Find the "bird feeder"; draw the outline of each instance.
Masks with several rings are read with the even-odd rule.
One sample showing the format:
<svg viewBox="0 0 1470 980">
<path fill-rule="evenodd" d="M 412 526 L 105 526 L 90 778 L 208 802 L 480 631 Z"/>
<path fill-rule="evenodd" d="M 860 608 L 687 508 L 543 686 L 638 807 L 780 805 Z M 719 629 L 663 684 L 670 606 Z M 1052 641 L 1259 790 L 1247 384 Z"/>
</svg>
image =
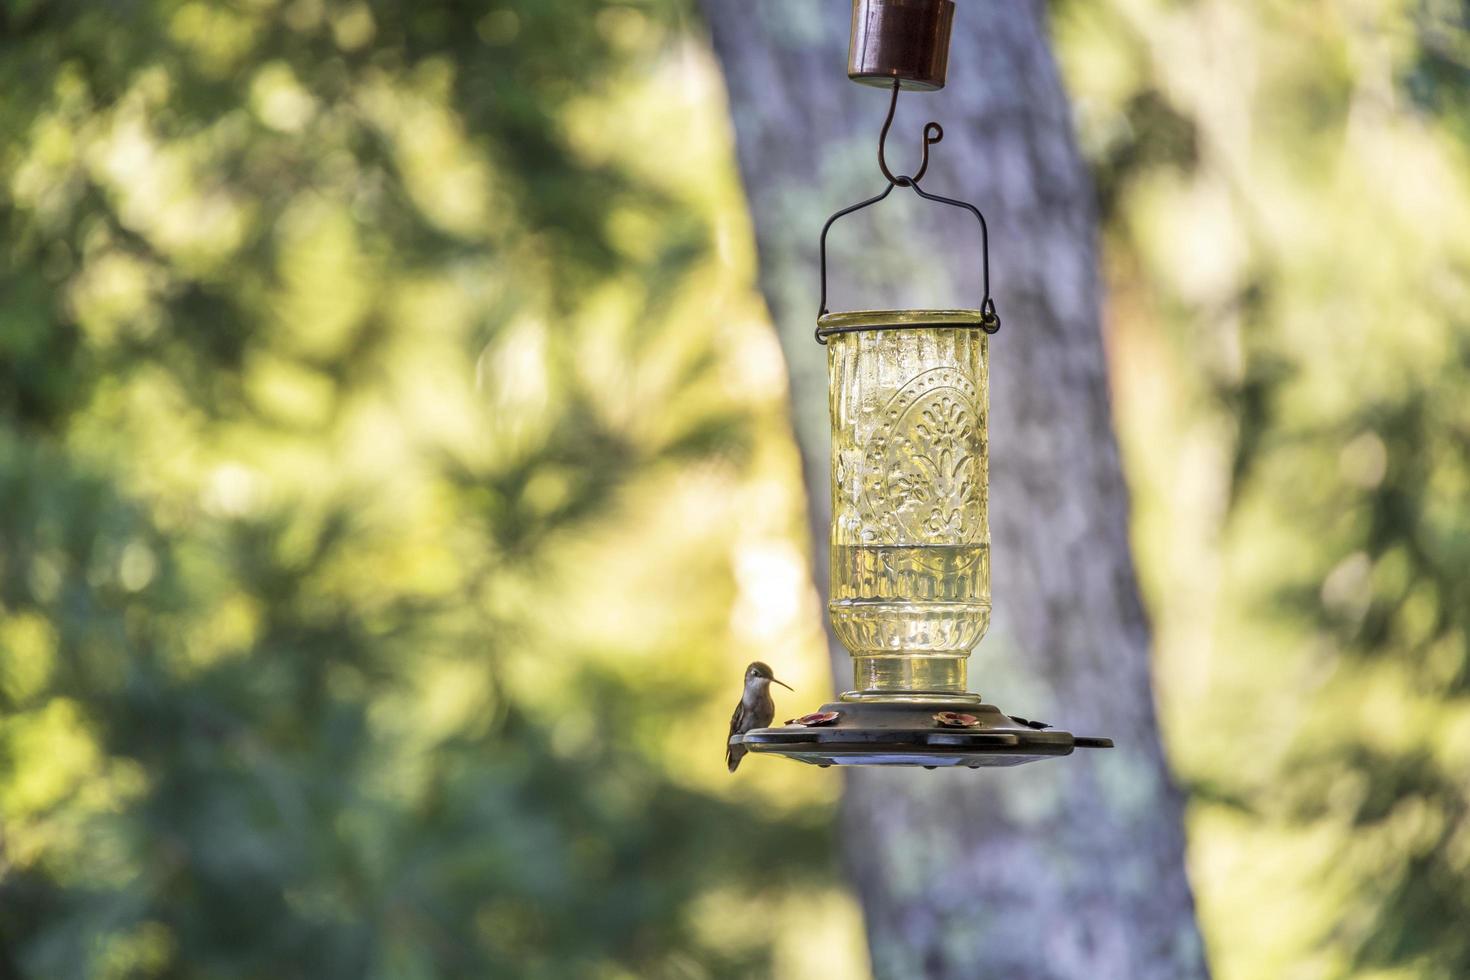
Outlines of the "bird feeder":
<svg viewBox="0 0 1470 980">
<path fill-rule="evenodd" d="M 924 128 L 921 164 L 912 175 L 894 175 L 885 161 L 884 148 L 901 88 L 930 91 L 944 87 L 953 0 L 854 0 L 848 77 L 891 89 L 889 110 L 880 134 L 877 158 L 888 184 L 878 195 L 837 211 L 824 225 L 820 239 L 821 294 L 815 339 L 827 349 L 832 434 L 829 616 L 834 633 L 853 658 L 853 689 L 808 715 L 730 738 L 756 754 L 772 753 L 819 765 L 998 766 L 1068 755 L 1078 748 L 1111 748 L 1111 739 L 1079 736 L 1003 712 L 968 690 L 966 661 L 990 625 L 991 563 L 988 511 L 988 348 L 1001 323 L 990 289 L 988 226 L 978 207 L 921 189 L 930 149 L 944 134 L 935 121 Z M 979 222 L 981 300 L 975 308 L 832 312 L 828 309 L 826 241 L 836 220 L 881 201 L 900 186 L 928 201 L 965 210 Z"/>
</svg>

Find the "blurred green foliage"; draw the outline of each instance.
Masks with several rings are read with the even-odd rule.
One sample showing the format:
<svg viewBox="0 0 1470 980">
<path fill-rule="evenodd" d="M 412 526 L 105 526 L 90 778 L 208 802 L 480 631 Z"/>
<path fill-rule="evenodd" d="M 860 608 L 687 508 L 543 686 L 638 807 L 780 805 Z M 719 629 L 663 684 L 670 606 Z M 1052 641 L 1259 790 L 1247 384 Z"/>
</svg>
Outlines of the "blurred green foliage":
<svg viewBox="0 0 1470 980">
<path fill-rule="evenodd" d="M 856 975 L 856 918 L 827 857 L 836 779 L 793 767 L 749 765 L 729 781 L 717 745 L 741 665 L 757 650 L 808 694 L 827 685 L 778 353 L 753 290 L 750 245 L 713 66 L 679 0 L 434 3 L 9 0 L 0 19 L 0 977 Z M 1191 862 L 1213 961 L 1221 977 L 1465 977 L 1470 959 L 1470 482 L 1470 56 L 1465 5 L 1435 0 L 1059 2 L 1054 31 L 1103 203 L 1114 392 L 1136 506 L 1135 543 L 1158 632 L 1160 696 L 1172 753 L 1192 792 Z"/>
<path fill-rule="evenodd" d="M 0 977 L 717 976 L 770 972 L 780 902 L 830 895 L 830 782 L 800 791 L 757 776 L 730 790 L 716 739 L 746 652 L 729 610 L 741 596 L 737 531 L 802 572 L 796 463 L 782 427 L 779 365 L 735 246 L 716 247 L 740 208 L 723 129 L 707 120 L 713 73 L 674 3 L 537 0 L 483 4 L 249 0 L 244 3 L 22 0 L 0 6 L 0 890 Z M 791 649 L 820 648 L 815 616 L 793 605 Z M 679 89 L 705 93 L 703 102 L 649 97 Z"/>
<path fill-rule="evenodd" d="M 1192 791 L 1191 859 L 1213 962 L 1220 977 L 1470 977 L 1470 708 L 1470 221 L 1470 23 L 1464 3 L 1429 0 L 1280 3 L 1112 1 L 1055 4 L 1058 44 L 1076 100 L 1082 139 L 1098 170 L 1105 220 L 1114 385 L 1130 478 L 1138 497 L 1135 543 L 1158 633 L 1162 705 L 1170 747 Z"/>
</svg>

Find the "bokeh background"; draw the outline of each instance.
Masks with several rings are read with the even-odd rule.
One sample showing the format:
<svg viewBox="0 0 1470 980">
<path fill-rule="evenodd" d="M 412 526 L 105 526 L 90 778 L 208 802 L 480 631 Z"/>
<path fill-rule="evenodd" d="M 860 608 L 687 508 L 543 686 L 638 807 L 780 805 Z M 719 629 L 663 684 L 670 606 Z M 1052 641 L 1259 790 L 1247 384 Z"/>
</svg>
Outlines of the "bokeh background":
<svg viewBox="0 0 1470 980">
<path fill-rule="evenodd" d="M 761 760 L 728 777 L 720 744 L 743 666 L 757 650 L 813 704 L 830 688 L 782 355 L 764 310 L 719 68 L 688 0 L 424 2 L 8 0 L 0 25 L 0 977 L 864 976 L 863 921 L 834 856 L 838 774 Z M 1103 215 L 1108 351 L 1140 573 L 1156 631 L 1157 693 L 1169 754 L 1189 797 L 1190 868 L 1213 971 L 1225 979 L 1470 976 L 1470 279 L 1470 6 L 1445 0 L 1055 0 L 1051 27 Z"/>
</svg>

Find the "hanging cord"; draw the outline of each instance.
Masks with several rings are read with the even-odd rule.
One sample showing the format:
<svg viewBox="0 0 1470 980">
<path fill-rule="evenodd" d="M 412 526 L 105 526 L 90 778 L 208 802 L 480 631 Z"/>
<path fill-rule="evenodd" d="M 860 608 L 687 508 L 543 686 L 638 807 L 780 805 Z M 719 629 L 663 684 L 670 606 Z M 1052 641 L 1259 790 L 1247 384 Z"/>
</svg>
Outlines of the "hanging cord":
<svg viewBox="0 0 1470 980">
<path fill-rule="evenodd" d="M 897 187 L 909 187 L 921 198 L 934 202 L 964 209 L 973 214 L 979 223 L 982 235 L 982 282 L 984 291 L 979 328 L 991 335 L 999 330 L 1000 322 L 990 291 L 990 278 L 987 222 L 979 209 L 967 202 L 925 192 L 918 184 L 929 167 L 930 146 L 943 140 L 943 130 L 939 123 L 931 121 L 924 126 L 920 164 L 914 175 L 895 175 L 888 166 L 885 153 L 886 141 L 894 120 L 900 85 L 899 79 L 894 78 L 889 108 L 880 132 L 878 147 L 879 168 L 888 182 L 883 191 L 875 196 L 846 207 L 831 215 L 823 226 L 819 242 L 819 257 L 821 284 L 819 317 L 828 314 L 827 261 L 826 243 L 829 230 L 838 219 L 882 201 Z M 875 324 L 859 326 L 817 328 L 816 341 L 825 345 L 827 336 L 839 333 L 884 329 L 901 329 L 914 325 L 900 324 Z"/>
</svg>

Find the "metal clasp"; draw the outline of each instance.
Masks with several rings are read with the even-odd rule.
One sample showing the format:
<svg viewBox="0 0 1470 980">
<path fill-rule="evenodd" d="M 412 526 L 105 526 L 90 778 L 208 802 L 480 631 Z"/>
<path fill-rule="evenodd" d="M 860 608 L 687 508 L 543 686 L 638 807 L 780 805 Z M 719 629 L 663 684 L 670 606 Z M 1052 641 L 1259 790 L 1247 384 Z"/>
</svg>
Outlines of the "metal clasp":
<svg viewBox="0 0 1470 980">
<path fill-rule="evenodd" d="M 886 141 L 894 119 L 901 80 L 894 78 L 890 105 L 880 133 L 878 148 L 879 168 L 888 182 L 884 190 L 873 197 L 841 209 L 829 217 L 823 227 L 819 242 L 819 256 L 821 295 L 818 317 L 828 313 L 827 263 L 826 241 L 830 228 L 838 219 L 882 201 L 897 187 L 909 187 L 923 199 L 964 209 L 973 214 L 979 223 L 982 235 L 982 281 L 984 294 L 980 308 L 982 315 L 981 329 L 992 335 L 999 330 L 1000 322 L 990 290 L 990 276 L 987 222 L 980 210 L 968 202 L 929 193 L 918 185 L 928 168 L 930 147 L 943 139 L 943 128 L 933 120 L 926 124 L 923 133 L 920 164 L 914 175 L 895 175 L 888 166 L 885 153 Z M 820 327 L 816 334 L 817 341 L 825 346 L 826 338 Z"/>
</svg>

